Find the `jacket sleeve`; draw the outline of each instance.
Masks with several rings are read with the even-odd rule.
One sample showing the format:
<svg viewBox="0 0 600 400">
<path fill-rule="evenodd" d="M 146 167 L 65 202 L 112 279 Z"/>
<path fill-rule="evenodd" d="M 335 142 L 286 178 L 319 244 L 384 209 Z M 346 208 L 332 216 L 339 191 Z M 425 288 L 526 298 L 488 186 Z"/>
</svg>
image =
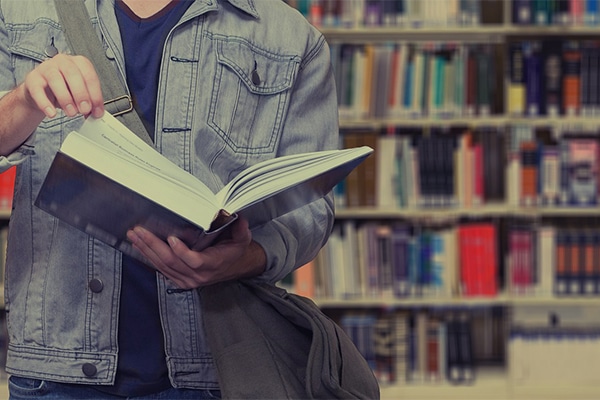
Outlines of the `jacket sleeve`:
<svg viewBox="0 0 600 400">
<path fill-rule="evenodd" d="M 11 55 L 9 49 L 9 39 L 4 20 L 4 16 L 0 8 L 0 99 L 10 92 L 17 84 L 14 77 L 11 66 Z M 0 174 L 12 166 L 20 163 L 33 152 L 33 144 L 36 134 L 32 134 L 27 141 L 12 153 L 7 156 L 0 156 Z"/>
<path fill-rule="evenodd" d="M 317 34 L 316 43 L 303 60 L 294 86 L 277 156 L 288 154 L 338 148 L 338 110 L 334 77 L 330 57 L 329 47 L 321 34 Z M 267 255 L 267 267 L 264 274 L 258 279 L 273 282 L 281 279 L 296 268 L 300 267 L 315 257 L 320 249 L 325 244 L 333 226 L 334 216 L 333 193 L 326 197 L 276 219 L 254 230 L 253 237 L 264 249 Z"/>
</svg>

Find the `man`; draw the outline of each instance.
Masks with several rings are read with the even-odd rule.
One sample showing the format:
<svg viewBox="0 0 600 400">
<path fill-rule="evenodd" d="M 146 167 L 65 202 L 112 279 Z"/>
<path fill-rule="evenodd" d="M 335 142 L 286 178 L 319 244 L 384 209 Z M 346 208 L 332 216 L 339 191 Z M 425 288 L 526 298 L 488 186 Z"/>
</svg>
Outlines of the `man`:
<svg viewBox="0 0 600 400">
<path fill-rule="evenodd" d="M 0 170 L 18 164 L 15 204 L 10 223 L 6 280 L 6 305 L 9 327 L 8 373 L 11 398 L 108 398 L 119 397 L 160 398 L 211 398 L 219 396 L 216 372 L 206 342 L 196 287 L 247 276 L 274 282 L 311 259 L 325 242 L 333 224 L 333 200 L 329 196 L 250 231 L 243 219 L 234 226 L 230 237 L 201 252 L 193 252 L 173 236 L 165 243 L 140 227 L 129 231 L 129 238 L 152 263 L 153 270 L 57 220 L 32 205 L 51 162 L 65 135 L 80 126 L 86 116 L 100 117 L 104 110 L 98 75 L 88 59 L 70 53 L 52 1 L 0 0 L 0 162 Z M 108 57 L 131 91 L 136 106 L 149 128 L 158 151 L 208 184 L 215 192 L 240 171 L 258 161 L 287 154 L 334 148 L 337 144 L 337 106 L 328 48 L 322 36 L 296 12 L 278 0 L 208 0 L 186 1 L 152 0 L 88 0 L 84 1 Z"/>
</svg>

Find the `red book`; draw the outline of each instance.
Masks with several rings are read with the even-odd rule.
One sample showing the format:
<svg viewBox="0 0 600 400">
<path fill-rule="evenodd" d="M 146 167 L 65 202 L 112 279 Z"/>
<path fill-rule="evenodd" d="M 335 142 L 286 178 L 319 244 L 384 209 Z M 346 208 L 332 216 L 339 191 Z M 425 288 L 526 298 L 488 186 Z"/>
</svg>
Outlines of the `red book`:
<svg viewBox="0 0 600 400">
<path fill-rule="evenodd" d="M 533 232 L 528 230 L 523 230 L 521 233 L 522 259 L 523 275 L 522 279 L 523 283 L 523 289 L 526 291 L 532 289 L 534 282 L 534 269 L 535 267 L 533 258 L 534 244 L 533 237 Z"/>
<path fill-rule="evenodd" d="M 473 294 L 473 282 L 475 281 L 474 274 L 474 267 L 475 257 L 471 252 L 473 239 L 472 226 L 466 225 L 460 225 L 458 228 L 460 271 L 461 294 L 464 296 L 469 296 Z"/>
<path fill-rule="evenodd" d="M 0 210 L 4 210 L 8 211 L 12 209 L 12 205 L 13 199 L 15 182 L 16 174 L 16 167 L 12 167 L 0 174 Z"/>
<path fill-rule="evenodd" d="M 497 268 L 496 227 L 490 223 L 475 223 L 459 226 L 460 263 L 461 277 L 463 289 L 463 295 L 468 296 L 493 296 L 497 294 Z"/>
<path fill-rule="evenodd" d="M 477 295 L 493 296 L 497 295 L 497 276 L 498 266 L 497 264 L 496 229 L 495 225 L 489 223 L 478 225 L 478 237 L 480 238 L 481 254 L 481 260 L 478 268 L 482 273 L 480 277 L 481 281 L 480 286 L 480 291 Z"/>
<path fill-rule="evenodd" d="M 564 43 L 563 52 L 563 63 L 564 67 L 563 78 L 563 105 L 566 115 L 575 115 L 579 113 L 580 104 L 581 68 L 581 52 L 578 40 L 569 40 Z"/>
<path fill-rule="evenodd" d="M 440 377 L 440 369 L 439 348 L 439 321 L 435 320 L 429 320 L 427 330 L 427 378 L 434 380 L 438 380 Z"/>
</svg>

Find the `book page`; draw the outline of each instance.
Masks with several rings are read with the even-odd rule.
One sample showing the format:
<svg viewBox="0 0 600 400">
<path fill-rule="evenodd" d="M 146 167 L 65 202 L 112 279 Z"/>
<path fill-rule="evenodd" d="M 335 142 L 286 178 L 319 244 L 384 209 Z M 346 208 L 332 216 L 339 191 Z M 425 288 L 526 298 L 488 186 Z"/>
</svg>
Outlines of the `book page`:
<svg viewBox="0 0 600 400">
<path fill-rule="evenodd" d="M 228 210 L 239 210 L 262 199 L 267 196 L 274 194 L 310 179 L 336 167 L 364 157 L 372 152 L 371 148 L 365 146 L 351 149 L 324 151 L 280 157 L 254 166 L 250 174 L 245 174 L 248 170 L 241 173 L 245 179 L 238 179 L 231 182 L 217 194 L 218 197 L 223 196 L 220 200 Z"/>
<path fill-rule="evenodd" d="M 109 113 L 105 112 L 100 119 L 88 118 L 77 133 L 112 152 L 139 164 L 148 170 L 168 177 L 208 199 L 213 198 L 214 195 L 206 185 L 191 174 L 176 165 L 146 143 Z"/>
</svg>

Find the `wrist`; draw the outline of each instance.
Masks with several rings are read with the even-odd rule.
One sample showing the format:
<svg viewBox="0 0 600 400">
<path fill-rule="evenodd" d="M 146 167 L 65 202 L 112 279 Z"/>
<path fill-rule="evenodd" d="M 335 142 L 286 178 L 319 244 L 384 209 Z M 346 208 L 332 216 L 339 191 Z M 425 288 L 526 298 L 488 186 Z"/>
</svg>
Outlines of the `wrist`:
<svg viewBox="0 0 600 400">
<path fill-rule="evenodd" d="M 266 253 L 260 244 L 252 240 L 246 250 L 246 255 L 243 259 L 247 267 L 247 270 L 244 277 L 253 277 L 261 275 L 265 271 L 266 267 L 266 259 L 267 261 Z"/>
</svg>

